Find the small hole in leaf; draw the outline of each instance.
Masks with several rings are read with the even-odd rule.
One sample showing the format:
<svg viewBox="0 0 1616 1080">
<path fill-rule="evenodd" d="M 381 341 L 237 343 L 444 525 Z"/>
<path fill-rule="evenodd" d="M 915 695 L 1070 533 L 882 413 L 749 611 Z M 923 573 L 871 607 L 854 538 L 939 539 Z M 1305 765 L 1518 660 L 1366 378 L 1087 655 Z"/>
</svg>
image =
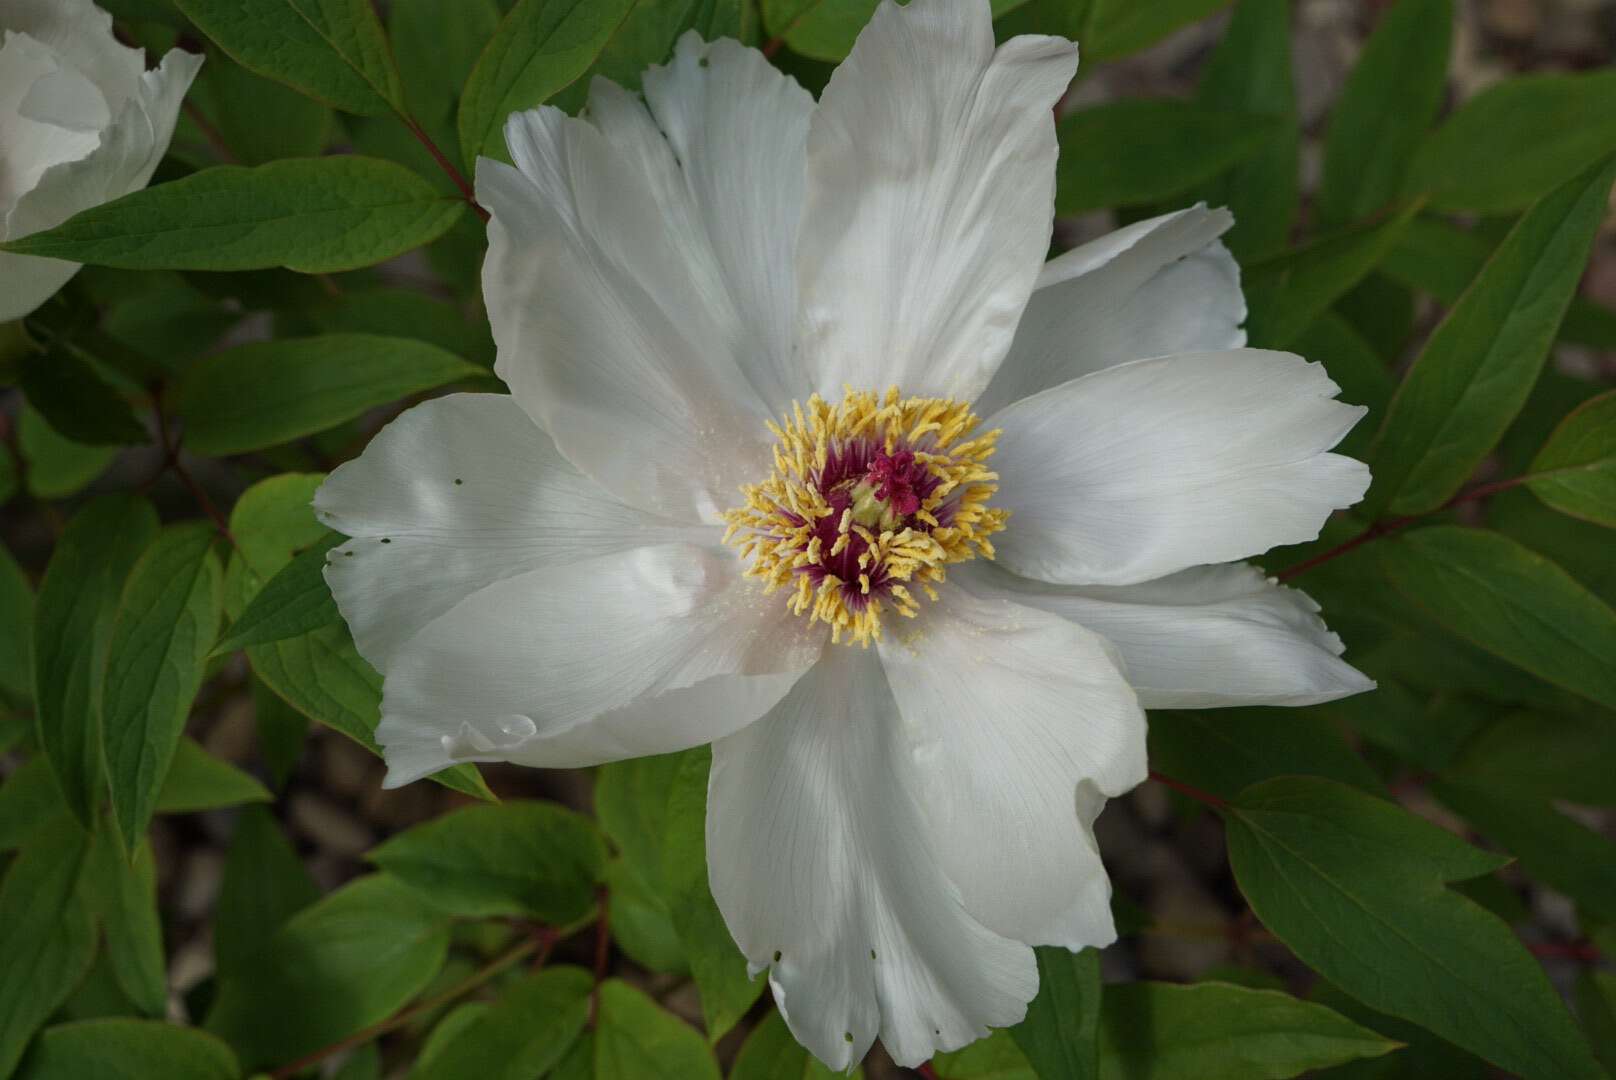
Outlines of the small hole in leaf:
<svg viewBox="0 0 1616 1080">
<path fill-rule="evenodd" d="M 844 1032 L 844 1038 L 846 1042 L 851 1043 L 853 1042 L 853 1036 L 851 1032 Z"/>
<path fill-rule="evenodd" d="M 353 550 L 348 550 L 343 552 L 344 557 L 352 557 L 354 554 Z"/>
<path fill-rule="evenodd" d="M 870 958 L 874 961 L 877 957 L 876 950 L 872 948 L 870 951 Z"/>
<path fill-rule="evenodd" d="M 773 955 L 774 962 L 779 962 L 782 958 L 782 953 L 780 950 L 776 950 Z"/>
<path fill-rule="evenodd" d="M 381 538 L 380 543 L 384 544 L 388 544 L 391 542 L 390 538 Z"/>
<path fill-rule="evenodd" d="M 456 485 L 462 485 L 464 481 L 462 478 L 455 478 L 453 482 Z"/>
</svg>

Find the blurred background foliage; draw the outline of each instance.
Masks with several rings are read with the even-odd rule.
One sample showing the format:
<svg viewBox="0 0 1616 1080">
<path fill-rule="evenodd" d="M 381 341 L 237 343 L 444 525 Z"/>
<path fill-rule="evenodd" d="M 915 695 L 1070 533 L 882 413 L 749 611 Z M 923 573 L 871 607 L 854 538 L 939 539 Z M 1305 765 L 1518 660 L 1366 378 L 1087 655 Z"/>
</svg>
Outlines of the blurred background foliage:
<svg viewBox="0 0 1616 1080">
<path fill-rule="evenodd" d="M 24 243 L 90 265 L 27 323 L 0 325 L 0 1036 L 0 1077 L 566 1078 L 819 1076 L 728 939 L 704 874 L 705 750 L 571 773 L 467 766 L 385 793 L 373 739 L 381 681 L 356 653 L 318 573 L 333 537 L 311 517 L 312 490 L 402 408 L 442 389 L 500 389 L 477 279 L 485 240 L 463 185 L 509 111 L 548 101 L 576 111 L 592 73 L 630 84 L 686 30 L 741 37 L 817 93 L 874 8 L 874 0 L 252 0 L 123 0 L 103 0 L 129 42 L 209 54 L 155 186 Z M 1252 343 L 1315 358 L 1369 414 L 1345 449 L 1374 463 L 1375 488 L 1317 541 L 1261 560 L 1317 598 L 1378 691 L 1322 707 L 1152 714 L 1153 782 L 1110 808 L 1099 823 L 1123 939 L 1101 956 L 1040 950 L 1043 989 L 1024 1024 L 924 1067 L 941 1078 L 1596 1077 L 1616 1063 L 1616 397 L 1616 241 L 1610 197 L 1616 139 L 1616 3 L 1591 0 L 994 0 L 1000 35 L 1054 32 L 1080 41 L 1084 65 L 1060 113 L 1057 252 L 1121 224 L 1201 200 L 1234 208 Z M 876 1048 L 863 1074 L 903 1076 Z M 308 35 L 306 8 L 344 33 Z"/>
</svg>

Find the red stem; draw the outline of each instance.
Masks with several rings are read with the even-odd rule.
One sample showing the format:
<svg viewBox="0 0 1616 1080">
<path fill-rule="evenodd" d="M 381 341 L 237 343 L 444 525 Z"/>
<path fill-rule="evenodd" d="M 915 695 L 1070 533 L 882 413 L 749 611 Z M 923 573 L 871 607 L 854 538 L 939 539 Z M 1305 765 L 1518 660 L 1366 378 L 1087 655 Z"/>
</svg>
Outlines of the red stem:
<svg viewBox="0 0 1616 1080">
<path fill-rule="evenodd" d="M 1477 501 L 1524 483 L 1529 477 L 1524 475 L 1480 485 L 1459 493 L 1436 509 L 1422 514 L 1383 519 L 1374 523 L 1362 533 L 1320 554 L 1277 572 L 1274 576 L 1279 582 L 1285 582 L 1307 571 L 1341 556 L 1369 542 L 1402 529 L 1431 515 L 1467 502 Z"/>
<path fill-rule="evenodd" d="M 230 147 L 219 130 L 193 102 L 187 99 L 182 104 L 182 108 L 215 153 L 225 164 L 239 164 L 239 160 Z"/>
<path fill-rule="evenodd" d="M 1577 942 L 1528 942 L 1525 947 L 1536 957 L 1550 959 L 1569 959 L 1588 964 L 1598 963 L 1602 957 L 1601 951 L 1592 943 L 1585 941 Z"/>
<path fill-rule="evenodd" d="M 172 470 L 200 507 L 211 520 L 219 534 L 228 541 L 233 548 L 237 546 L 227 520 L 181 460 L 180 438 L 171 438 L 160 390 L 153 391 L 153 398 L 160 442 L 165 456 L 164 465 Z"/>
<path fill-rule="evenodd" d="M 1221 812 L 1228 807 L 1228 802 L 1220 797 L 1153 770 L 1149 774 L 1149 778 L 1170 788 L 1192 799 Z"/>
<path fill-rule="evenodd" d="M 923 1063 L 916 1067 L 915 1071 L 925 1080 L 939 1080 L 939 1077 L 930 1061 Z"/>
<path fill-rule="evenodd" d="M 779 52 L 784 43 L 784 36 L 778 36 L 770 39 L 764 44 L 761 50 L 765 57 L 771 58 Z"/>
<path fill-rule="evenodd" d="M 448 158 L 416 120 L 408 115 L 401 118 L 408 130 L 427 151 L 460 191 L 463 198 L 485 223 L 491 218 L 489 212 L 478 203 L 473 188 L 466 178 Z"/>
</svg>

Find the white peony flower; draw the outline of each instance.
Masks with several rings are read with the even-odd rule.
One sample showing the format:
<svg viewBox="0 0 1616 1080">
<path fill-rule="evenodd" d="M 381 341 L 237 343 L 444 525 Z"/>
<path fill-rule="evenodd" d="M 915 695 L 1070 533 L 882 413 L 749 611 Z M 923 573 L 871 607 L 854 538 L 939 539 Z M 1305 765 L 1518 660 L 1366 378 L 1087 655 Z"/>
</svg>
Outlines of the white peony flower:
<svg viewBox="0 0 1616 1080">
<path fill-rule="evenodd" d="M 145 186 L 168 148 L 181 102 L 203 60 L 179 49 L 169 52 L 156 71 L 145 71 L 143 51 L 122 46 L 113 36 L 111 16 L 87 0 L 0 0 L 0 240 L 13 240 L 58 225 L 80 211 L 113 200 Z M 79 264 L 0 252 L 0 322 L 21 318 L 37 308 L 76 274 Z"/>
<path fill-rule="evenodd" d="M 1047 263 L 1057 149 L 1051 110 L 1075 72 L 1076 47 L 1060 38 L 1019 37 L 996 49 L 986 0 L 920 0 L 881 6 L 818 103 L 751 48 L 685 36 L 671 64 L 645 74 L 645 100 L 596 80 L 585 120 L 546 108 L 511 117 L 506 134 L 516 167 L 481 161 L 477 194 L 493 214 L 484 283 L 509 396 L 457 394 L 409 410 L 328 480 L 315 499 L 324 521 L 354 539 L 333 552 L 327 577 L 364 656 L 386 675 L 380 739 L 396 786 L 462 760 L 570 768 L 713 743 L 707 822 L 710 886 L 736 940 L 802 1042 L 831 1068 L 847 1068 L 878 1037 L 908 1065 L 1020 1020 L 1038 982 L 1031 945 L 1104 946 L 1116 937 L 1092 826 L 1105 802 L 1146 777 L 1144 708 L 1314 703 L 1369 689 L 1305 596 L 1232 561 L 1315 536 L 1326 516 L 1364 493 L 1366 467 L 1328 452 L 1359 417 L 1319 366 L 1288 354 L 1245 349 L 1237 267 L 1218 240 L 1231 218 L 1201 206 L 1134 225 Z"/>
</svg>

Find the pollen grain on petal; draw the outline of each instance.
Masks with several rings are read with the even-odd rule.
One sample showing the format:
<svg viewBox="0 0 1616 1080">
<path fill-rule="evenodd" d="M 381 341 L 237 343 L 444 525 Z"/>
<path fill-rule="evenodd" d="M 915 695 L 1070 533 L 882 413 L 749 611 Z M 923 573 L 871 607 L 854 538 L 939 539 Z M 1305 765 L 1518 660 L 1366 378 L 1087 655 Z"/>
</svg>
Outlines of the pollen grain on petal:
<svg viewBox="0 0 1616 1080">
<path fill-rule="evenodd" d="M 788 589 L 787 605 L 794 613 L 829 624 L 833 641 L 866 646 L 881 636 L 883 615 L 916 616 L 921 595 L 934 601 L 949 564 L 994 555 L 989 537 L 1004 528 L 1009 511 L 989 506 L 998 478 L 987 466 L 1000 432 L 975 433 L 979 419 L 966 403 L 941 398 L 903 397 L 894 386 L 882 394 L 845 388 L 843 400 L 833 406 L 818 395 L 792 406 L 789 417 L 768 426 L 775 439 L 772 471 L 763 481 L 743 487 L 744 503 L 726 512 L 725 540 L 751 561 L 747 574 L 761 580 L 767 592 Z"/>
</svg>

